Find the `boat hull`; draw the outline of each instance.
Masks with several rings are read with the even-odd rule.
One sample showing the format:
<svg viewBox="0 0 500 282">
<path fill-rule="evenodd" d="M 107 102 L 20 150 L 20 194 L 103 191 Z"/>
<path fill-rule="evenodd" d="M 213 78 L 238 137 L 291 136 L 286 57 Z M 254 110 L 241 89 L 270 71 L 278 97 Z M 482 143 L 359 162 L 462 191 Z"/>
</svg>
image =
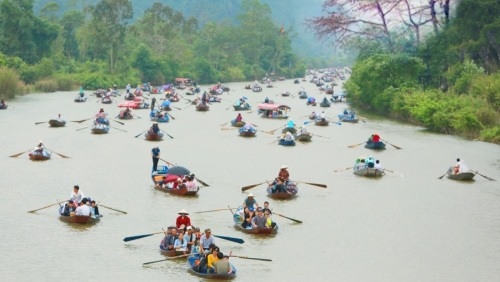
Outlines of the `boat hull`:
<svg viewBox="0 0 500 282">
<path fill-rule="evenodd" d="M 145 139 L 149 141 L 160 141 L 162 140 L 164 135 L 163 134 L 159 132 L 160 133 L 149 133 L 149 132 L 145 134 Z"/>
<path fill-rule="evenodd" d="M 209 109 L 210 108 L 206 105 L 201 104 L 196 106 L 196 111 L 208 111 Z"/>
<path fill-rule="evenodd" d="M 202 277 L 206 279 L 221 280 L 228 280 L 233 279 L 237 276 L 237 272 L 236 269 L 233 264 L 230 264 L 231 269 L 233 274 L 228 274 L 210 273 L 210 274 L 198 272 L 194 270 L 194 267 L 196 267 L 196 261 L 200 259 L 200 255 L 198 254 L 192 254 L 187 258 L 188 270 L 189 272 L 197 276 Z"/>
<path fill-rule="evenodd" d="M 248 107 L 244 107 L 233 105 L 234 110 L 237 111 L 241 111 L 250 110 L 250 107 L 246 108 Z"/>
<path fill-rule="evenodd" d="M 241 121 L 237 122 L 234 120 L 232 120 L 231 123 L 232 126 L 235 127 L 243 127 L 245 124 L 245 122 Z"/>
<path fill-rule="evenodd" d="M 369 142 L 371 143 L 366 143 L 364 147 L 368 149 L 378 150 L 382 150 L 386 149 L 386 144 L 382 142 Z"/>
<path fill-rule="evenodd" d="M 295 141 L 291 140 L 292 141 L 285 141 L 284 139 L 280 139 L 278 143 L 279 145 L 286 146 L 295 146 Z"/>
<path fill-rule="evenodd" d="M 51 156 L 52 155 L 42 155 L 34 154 L 30 153 L 29 155 L 29 159 L 35 161 L 42 161 L 49 160 Z"/>
<path fill-rule="evenodd" d="M 85 102 L 87 101 L 87 98 L 86 97 L 82 98 L 78 98 L 80 97 L 76 98 L 75 97 L 74 102 L 80 103 Z"/>
<path fill-rule="evenodd" d="M 272 193 L 272 189 L 271 187 L 267 187 L 266 192 L 267 190 L 268 197 L 275 199 L 285 200 L 286 199 L 291 199 L 296 197 L 298 192 L 298 187 L 295 183 L 291 182 L 287 186 L 287 190 L 291 193 L 280 192 Z"/>
<path fill-rule="evenodd" d="M 195 191 L 188 190 L 188 188 L 175 189 L 165 188 L 162 187 L 158 185 L 155 185 L 154 189 L 167 193 L 168 193 L 181 196 L 194 196 L 198 194 L 199 188 L 197 187 Z"/>
<path fill-rule="evenodd" d="M 472 172 L 470 172 L 454 174 L 450 171 L 446 174 L 449 179 L 463 181 L 468 181 L 473 180 L 474 176 L 475 178 L 476 173 Z"/>
<path fill-rule="evenodd" d="M 282 132 L 283 133 L 289 132 L 293 134 L 295 134 L 297 132 L 296 128 L 291 128 L 287 127 L 283 129 Z"/>
<path fill-rule="evenodd" d="M 256 135 L 256 130 L 250 130 L 246 131 L 248 130 L 243 130 L 243 128 L 242 128 L 238 131 L 240 136 L 245 137 L 255 137 Z"/>
<path fill-rule="evenodd" d="M 349 116 L 342 115 L 338 115 L 339 120 L 343 122 L 358 123 L 359 121 L 359 119 L 357 118 L 352 118 Z"/>
<path fill-rule="evenodd" d="M 64 216 L 60 215 L 59 217 L 61 221 L 68 222 L 66 223 L 85 224 L 89 224 L 96 223 L 100 221 L 100 218 L 96 218 L 89 216 Z"/>
<path fill-rule="evenodd" d="M 320 126 L 329 126 L 329 121 L 325 120 L 324 121 L 320 119 L 315 119 L 315 125 Z"/>
<path fill-rule="evenodd" d="M 298 141 L 311 141 L 312 137 L 313 136 L 309 133 L 305 133 L 307 134 L 299 134 L 295 136 L 295 140 Z"/>
<path fill-rule="evenodd" d="M 66 123 L 66 121 L 61 121 L 53 119 L 50 119 L 52 120 L 48 120 L 50 121 L 48 122 L 51 127 L 64 127 Z"/>
<path fill-rule="evenodd" d="M 331 105 L 331 103 L 327 103 L 321 102 L 320 105 L 320 107 L 330 107 Z"/>
<path fill-rule="evenodd" d="M 91 133 L 94 134 L 107 134 L 109 131 L 110 127 L 108 126 L 107 126 L 103 128 L 99 128 L 93 127 L 91 129 Z"/>
<path fill-rule="evenodd" d="M 378 169 L 372 168 L 361 168 L 363 169 L 355 170 L 353 172 L 354 174 L 359 176 L 372 177 L 381 177 L 384 175 L 383 172 Z"/>
</svg>

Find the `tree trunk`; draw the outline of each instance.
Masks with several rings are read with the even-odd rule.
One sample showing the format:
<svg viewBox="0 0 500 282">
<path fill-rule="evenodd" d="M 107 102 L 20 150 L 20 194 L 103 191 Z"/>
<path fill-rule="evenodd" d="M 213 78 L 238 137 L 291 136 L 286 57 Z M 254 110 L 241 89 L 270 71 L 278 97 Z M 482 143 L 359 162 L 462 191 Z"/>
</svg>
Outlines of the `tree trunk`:
<svg viewBox="0 0 500 282">
<path fill-rule="evenodd" d="M 429 0 L 430 9 L 431 13 L 432 22 L 434 29 L 435 33 L 438 33 L 438 25 L 437 14 L 435 9 L 435 5 L 437 1 L 438 0 Z"/>
</svg>

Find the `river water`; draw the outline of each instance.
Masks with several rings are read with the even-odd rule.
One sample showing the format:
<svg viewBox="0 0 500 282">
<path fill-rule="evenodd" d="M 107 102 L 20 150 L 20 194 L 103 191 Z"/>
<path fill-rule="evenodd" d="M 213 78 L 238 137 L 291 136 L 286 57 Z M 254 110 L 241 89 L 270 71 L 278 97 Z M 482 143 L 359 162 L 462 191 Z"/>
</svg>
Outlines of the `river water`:
<svg viewBox="0 0 500 282">
<path fill-rule="evenodd" d="M 63 128 L 49 128 L 47 124 L 33 125 L 60 114 L 67 120 L 80 120 L 91 117 L 102 107 L 112 116 L 120 112 L 115 104 L 102 106 L 93 95 L 87 103 L 73 103 L 76 92 L 25 95 L 11 102 L 8 110 L 0 112 L 0 156 L 2 188 L 0 243 L 0 281 L 51 281 L 67 279 L 106 281 L 157 281 L 164 280 L 201 281 L 188 272 L 185 261 L 169 261 L 142 267 L 142 263 L 164 258 L 158 251 L 161 234 L 127 243 L 122 241 L 124 237 L 157 232 L 173 224 L 179 210 L 188 209 L 194 225 L 210 229 L 214 234 L 243 238 L 246 243 L 241 245 L 217 239 L 222 252 L 274 260 L 269 262 L 231 258 L 237 268 L 239 281 L 304 281 L 310 277 L 323 281 L 433 281 L 500 281 L 500 193 L 498 183 L 476 176 L 475 181 L 466 183 L 437 178 L 459 157 L 464 159 L 470 168 L 495 179 L 500 179 L 500 147 L 493 144 L 469 141 L 458 137 L 430 133 L 421 127 L 404 124 L 365 113 L 367 123 L 332 125 L 326 127 L 308 126 L 310 132 L 331 139 L 315 137 L 308 145 L 298 143 L 294 148 L 270 144 L 277 137 L 260 132 L 253 138 L 240 138 L 235 130 L 221 131 L 221 125 L 237 116 L 233 109 L 226 110 L 236 98 L 246 94 L 254 107 L 266 97 L 292 107 L 291 116 L 295 122 L 304 122 L 314 108 L 305 105 L 305 99 L 276 97 L 284 88 L 296 94 L 301 85 L 318 100 L 323 97 L 312 83 L 306 82 L 296 85 L 289 81 L 275 83 L 279 87 L 258 93 L 243 89 L 245 83 L 230 83 L 231 92 L 222 95 L 222 104 L 213 104 L 208 112 L 196 112 L 194 106 L 170 112 L 176 119 L 159 127 L 174 136 L 159 143 L 164 159 L 188 168 L 211 187 L 203 187 L 196 198 L 183 198 L 153 190 L 150 178 L 151 164 L 150 151 L 154 144 L 133 136 L 149 128 L 148 110 L 133 111 L 143 119 L 126 120 L 124 126 L 114 122 L 108 135 L 91 135 L 89 129 L 75 130 L 90 125 L 90 121 L 81 124 L 69 123 Z M 283 164 L 287 165 L 292 179 L 329 185 L 327 189 L 301 184 L 298 197 L 289 201 L 277 201 L 267 198 L 264 185 L 251 189 L 260 205 L 267 199 L 273 211 L 303 221 L 300 225 L 274 215 L 280 229 L 275 237 L 257 237 L 242 233 L 234 228 L 230 211 L 196 214 L 192 212 L 239 206 L 247 194 L 241 193 L 241 187 L 273 179 Z M 102 208 L 103 219 L 94 226 L 74 226 L 58 220 L 56 206 L 32 214 L 27 211 L 68 199 L 75 183 L 80 186 L 82 192 L 108 206 L 129 212 L 125 215 Z M 371 155 L 380 160 L 384 167 L 402 174 L 387 173 L 383 178 L 374 180 L 355 176 L 350 170 L 334 174 L 334 170 L 351 167 L 357 157 Z M 41 138 L 48 148 L 72 158 L 63 159 L 54 154 L 49 162 L 29 162 L 27 153 L 15 159 L 8 156 L 33 148 Z M 390 146 L 384 152 L 373 152 L 360 146 L 352 149 L 346 146 L 362 142 L 375 132 L 379 133 L 382 138 L 404 149 L 397 150 Z M 283 121 L 263 119 L 255 113 L 243 113 L 243 118 L 256 124 L 260 130 L 272 130 L 284 125 Z M 346 105 L 333 105 L 329 108 L 319 108 L 335 119 Z M 183 101 L 172 105 L 182 108 L 189 106 Z"/>
</svg>

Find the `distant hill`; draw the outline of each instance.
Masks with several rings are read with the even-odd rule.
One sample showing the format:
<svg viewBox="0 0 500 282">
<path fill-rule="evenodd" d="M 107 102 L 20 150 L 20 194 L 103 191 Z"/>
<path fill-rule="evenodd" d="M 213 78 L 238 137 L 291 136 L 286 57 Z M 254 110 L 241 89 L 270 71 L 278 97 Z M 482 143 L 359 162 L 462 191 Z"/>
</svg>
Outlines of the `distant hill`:
<svg viewBox="0 0 500 282">
<path fill-rule="evenodd" d="M 293 47 L 298 56 L 317 56 L 320 52 L 325 53 L 328 49 L 315 39 L 313 35 L 306 31 L 303 20 L 320 14 L 324 0 L 259 0 L 263 3 L 267 3 L 270 6 L 275 23 L 279 26 L 284 25 L 285 29 L 289 26 L 293 24 L 294 28 L 298 35 L 293 41 Z M 160 2 L 182 13 L 187 17 L 193 16 L 197 18 L 201 26 L 210 20 L 219 21 L 226 19 L 234 20 L 236 15 L 240 12 L 240 8 L 241 0 L 139 0 L 132 0 L 132 4 L 134 12 L 134 19 L 141 17 L 147 9 L 151 7 L 155 2 Z M 61 8 L 61 14 L 65 11 L 72 9 L 71 2 L 66 0 L 35 0 L 35 13 L 38 14 L 40 9 L 50 2 L 55 2 L 59 4 Z M 81 8 L 82 4 L 92 4 L 98 2 L 97 0 L 72 0 Z"/>
</svg>

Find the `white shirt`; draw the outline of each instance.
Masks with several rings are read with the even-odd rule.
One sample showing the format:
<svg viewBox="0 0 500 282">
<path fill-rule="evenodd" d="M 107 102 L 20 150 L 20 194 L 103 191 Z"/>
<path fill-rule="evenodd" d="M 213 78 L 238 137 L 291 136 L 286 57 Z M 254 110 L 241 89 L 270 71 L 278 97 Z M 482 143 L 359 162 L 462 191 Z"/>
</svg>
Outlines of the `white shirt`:
<svg viewBox="0 0 500 282">
<path fill-rule="evenodd" d="M 85 204 L 86 205 L 82 205 L 78 207 L 77 207 L 75 211 L 76 215 L 83 216 L 89 216 L 90 214 L 90 207 Z"/>
<path fill-rule="evenodd" d="M 81 202 L 81 201 L 84 197 L 84 195 L 79 189 L 78 193 L 75 193 L 74 190 L 71 194 L 71 197 L 70 198 L 77 201 L 77 202 Z"/>
<path fill-rule="evenodd" d="M 306 134 L 307 133 L 307 129 L 303 127 L 301 130 L 302 135 L 303 134 Z"/>
<path fill-rule="evenodd" d="M 323 118 L 327 117 L 326 116 L 326 114 L 325 113 L 321 113 L 320 117 Z"/>
<path fill-rule="evenodd" d="M 285 141 L 290 141 L 294 140 L 293 136 L 291 134 L 287 134 L 285 137 Z"/>
<path fill-rule="evenodd" d="M 380 166 L 380 162 L 379 164 L 375 163 L 374 168 L 376 169 L 383 170 L 381 164 Z"/>
</svg>

